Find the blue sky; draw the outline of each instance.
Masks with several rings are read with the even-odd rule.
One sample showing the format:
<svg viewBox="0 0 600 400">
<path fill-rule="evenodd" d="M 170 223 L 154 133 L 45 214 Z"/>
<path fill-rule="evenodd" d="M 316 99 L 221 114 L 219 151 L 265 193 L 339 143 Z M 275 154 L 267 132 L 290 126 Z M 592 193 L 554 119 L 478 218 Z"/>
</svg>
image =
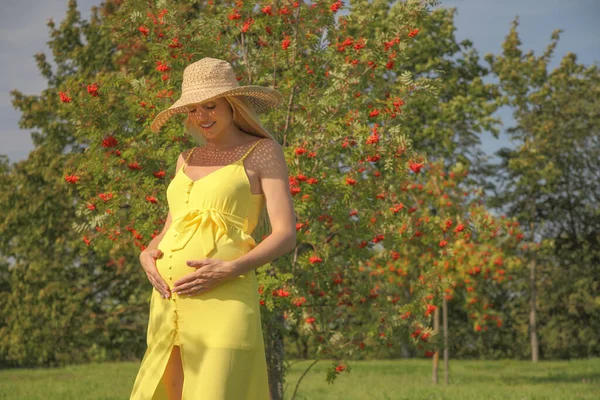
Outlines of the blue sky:
<svg viewBox="0 0 600 400">
<path fill-rule="evenodd" d="M 488 52 L 498 54 L 501 50 L 501 45 L 510 28 L 511 21 L 518 15 L 520 23 L 519 29 L 524 51 L 533 50 L 537 56 L 541 54 L 549 43 L 552 31 L 558 28 L 563 30 L 550 69 L 556 68 L 565 53 L 570 52 L 577 54 L 579 63 L 589 65 L 600 62 L 600 4 L 600 0 L 443 0 L 439 7 L 457 7 L 455 19 L 457 40 L 470 39 L 482 58 Z M 43 52 L 50 58 L 50 51 L 46 43 L 49 39 L 47 20 L 52 17 L 57 26 L 64 17 L 67 7 L 68 0 L 4 0 L 0 17 L 0 56 L 3 61 L 4 72 L 0 77 L 0 153 L 6 154 L 12 163 L 24 159 L 33 148 L 29 130 L 22 130 L 17 126 L 20 115 L 11 105 L 10 90 L 17 89 L 28 95 L 38 94 L 47 86 L 45 80 L 38 71 L 34 58 L 34 53 Z M 484 151 L 490 155 L 501 147 L 512 147 L 503 135 L 497 140 L 485 133 L 482 137 Z M 89 19 L 91 6 L 100 4 L 100 0 L 78 0 L 78 7 L 84 19 Z M 498 114 L 502 119 L 505 127 L 511 126 L 512 120 L 507 109 Z"/>
</svg>

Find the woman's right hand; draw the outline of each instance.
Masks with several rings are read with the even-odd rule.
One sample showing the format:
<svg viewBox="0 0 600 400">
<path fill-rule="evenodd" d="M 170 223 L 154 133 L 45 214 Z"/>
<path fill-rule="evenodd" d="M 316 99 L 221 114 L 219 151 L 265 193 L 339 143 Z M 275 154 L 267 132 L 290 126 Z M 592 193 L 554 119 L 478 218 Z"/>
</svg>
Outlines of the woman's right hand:
<svg viewBox="0 0 600 400">
<path fill-rule="evenodd" d="M 140 255 L 140 262 L 146 274 L 148 279 L 155 289 L 160 293 L 163 298 L 170 298 L 170 290 L 167 284 L 160 275 L 156 266 L 156 259 L 162 256 L 163 252 L 158 249 L 152 249 L 150 250 L 143 250 Z"/>
</svg>

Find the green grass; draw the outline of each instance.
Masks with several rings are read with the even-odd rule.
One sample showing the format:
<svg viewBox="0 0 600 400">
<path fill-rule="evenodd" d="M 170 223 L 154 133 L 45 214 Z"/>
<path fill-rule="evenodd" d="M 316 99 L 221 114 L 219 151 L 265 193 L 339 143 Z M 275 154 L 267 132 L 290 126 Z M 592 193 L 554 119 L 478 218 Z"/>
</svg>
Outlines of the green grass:
<svg viewBox="0 0 600 400">
<path fill-rule="evenodd" d="M 600 399 L 600 358 L 585 360 L 563 361 L 544 361 L 536 364 L 526 361 L 463 361 L 451 360 L 450 365 L 450 384 L 445 387 L 443 368 L 439 371 L 440 384 L 431 384 L 431 360 L 389 360 L 352 362 L 352 372 L 340 374 L 333 386 L 326 383 L 324 370 L 330 362 L 322 360 L 314 366 L 301 383 L 296 400 L 339 399 L 379 399 L 383 400 L 410 399 L 494 400 L 500 399 L 530 400 L 554 399 L 559 400 Z M 140 363 L 117 363 L 89 364 L 53 369 L 12 369 L 0 371 L 0 400 L 83 399 L 88 400 L 128 399 Z M 290 400 L 297 380 L 310 361 L 295 362 L 287 379 L 286 400 Z"/>
</svg>

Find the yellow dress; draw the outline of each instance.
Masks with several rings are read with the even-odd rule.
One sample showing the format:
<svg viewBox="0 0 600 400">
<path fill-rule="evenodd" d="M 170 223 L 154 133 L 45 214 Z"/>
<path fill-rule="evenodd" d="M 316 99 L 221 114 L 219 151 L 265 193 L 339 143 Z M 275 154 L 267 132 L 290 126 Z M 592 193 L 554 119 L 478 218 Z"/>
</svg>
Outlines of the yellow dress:
<svg viewBox="0 0 600 400">
<path fill-rule="evenodd" d="M 168 400 L 162 377 L 174 344 L 180 346 L 184 378 L 182 400 L 269 400 L 268 376 L 261 323 L 258 287 L 254 270 L 204 292 L 196 293 L 190 296 L 173 294 L 165 300 L 156 289 L 152 289 L 147 337 L 147 347 L 131 393 L 130 400 Z M 265 202 L 264 195 L 252 194 L 243 161 L 261 139 L 252 144 L 241 158 L 194 181 L 184 173 L 189 157 L 167 187 L 167 200 L 173 219 L 158 247 L 164 255 L 156 261 L 157 270 L 171 289 L 175 281 L 195 271 L 194 267 L 187 266 L 186 261 L 207 258 L 233 260 L 250 251 L 257 244 L 250 235 L 256 226 L 261 209 Z"/>
</svg>

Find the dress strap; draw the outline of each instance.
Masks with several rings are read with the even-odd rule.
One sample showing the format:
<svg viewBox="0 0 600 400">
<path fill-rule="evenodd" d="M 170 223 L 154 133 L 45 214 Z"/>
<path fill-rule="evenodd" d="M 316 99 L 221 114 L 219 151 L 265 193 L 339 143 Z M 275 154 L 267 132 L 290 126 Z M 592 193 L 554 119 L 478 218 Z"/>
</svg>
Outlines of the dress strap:
<svg viewBox="0 0 600 400">
<path fill-rule="evenodd" d="M 188 161 L 195 149 L 195 148 L 196 147 L 192 148 L 190 152 L 186 158 L 184 164 L 182 168 L 182 171 L 186 169 L 185 168 L 187 165 Z"/>
<path fill-rule="evenodd" d="M 257 140 L 246 152 L 239 160 L 239 162 L 241 162 L 247 157 L 257 144 L 263 140 L 265 138 L 260 138 L 262 139 Z"/>
</svg>

